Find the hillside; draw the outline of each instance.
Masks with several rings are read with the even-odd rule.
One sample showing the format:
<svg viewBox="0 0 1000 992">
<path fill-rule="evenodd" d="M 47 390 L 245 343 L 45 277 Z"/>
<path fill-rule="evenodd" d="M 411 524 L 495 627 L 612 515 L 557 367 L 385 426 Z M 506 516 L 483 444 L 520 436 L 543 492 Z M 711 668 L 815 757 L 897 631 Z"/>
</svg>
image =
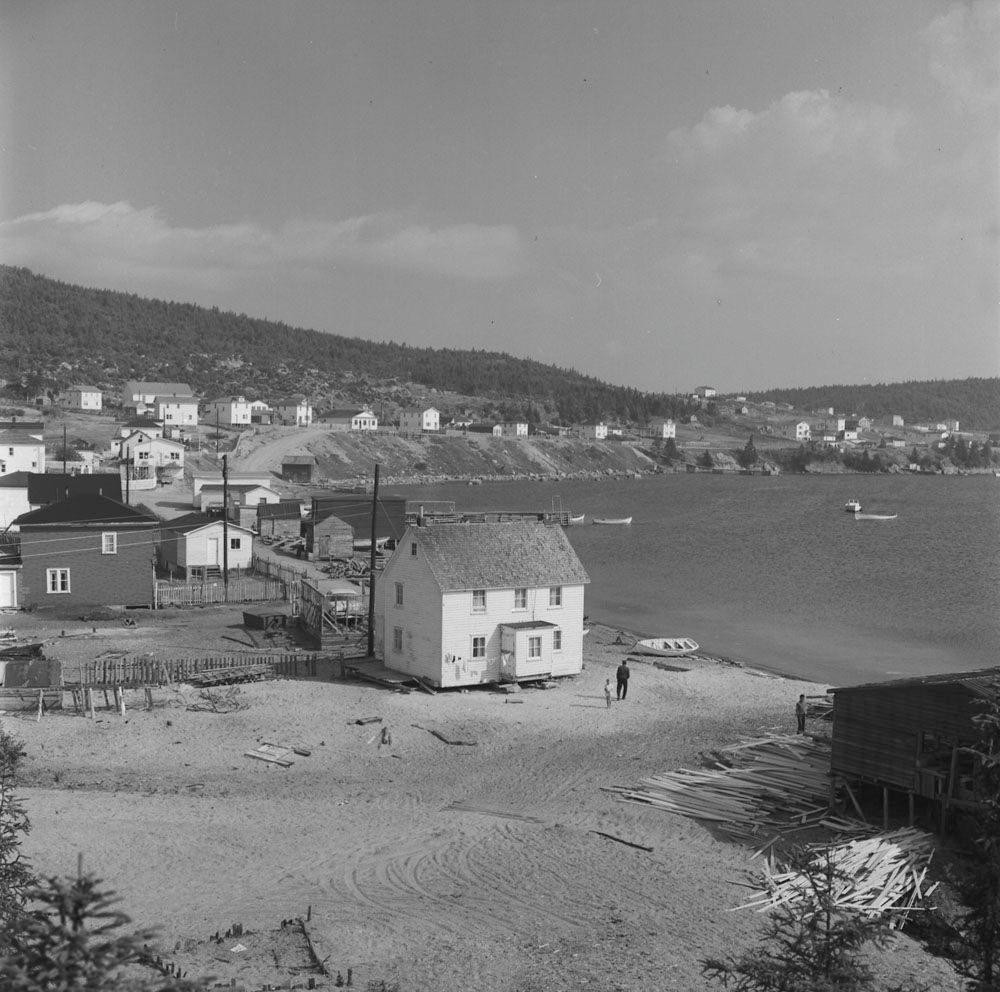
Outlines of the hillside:
<svg viewBox="0 0 1000 992">
<path fill-rule="evenodd" d="M 484 419 L 571 423 L 604 421 L 643 425 L 656 418 L 670 417 L 682 422 L 699 407 L 686 396 L 647 393 L 622 385 L 614 385 L 565 369 L 502 353 L 456 349 L 415 348 L 391 342 L 374 342 L 196 306 L 62 283 L 24 269 L 0 266 L 0 341 L 7 359 L 8 397 L 23 401 L 57 393 L 80 381 L 115 392 L 126 379 L 187 382 L 205 398 L 236 393 L 270 401 L 291 393 L 307 393 L 320 417 L 326 409 L 355 404 L 373 405 L 383 420 L 391 420 L 400 408 L 430 401 L 446 416 L 467 412 Z M 907 423 L 955 419 L 967 430 L 1000 431 L 1000 378 L 972 378 L 962 380 L 778 389 L 750 396 L 753 402 L 789 403 L 803 414 L 830 408 L 842 413 L 880 417 L 899 413 Z"/>
</svg>

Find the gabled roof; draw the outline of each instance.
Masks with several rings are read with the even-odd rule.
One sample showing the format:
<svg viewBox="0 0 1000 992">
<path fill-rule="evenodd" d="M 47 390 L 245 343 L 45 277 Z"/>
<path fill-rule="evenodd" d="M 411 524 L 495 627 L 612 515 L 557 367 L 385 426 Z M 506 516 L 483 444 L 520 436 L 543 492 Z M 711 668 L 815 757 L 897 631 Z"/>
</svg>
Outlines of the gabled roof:
<svg viewBox="0 0 1000 992">
<path fill-rule="evenodd" d="M 190 395 L 192 391 L 188 383 L 150 382 L 131 380 L 125 383 L 126 390 L 132 393 L 139 392 L 145 394 L 151 393 L 159 395 Z"/>
<path fill-rule="evenodd" d="M 329 411 L 328 419 L 350 419 L 356 416 L 363 415 L 374 416 L 374 413 L 370 407 L 353 407 L 351 408 L 340 408 Z"/>
<path fill-rule="evenodd" d="M 87 493 L 52 503 L 22 515 L 16 521 L 23 531 L 25 527 L 37 525 L 70 524 L 107 524 L 124 525 L 135 524 L 158 525 L 159 521 L 155 518 L 117 501 L 101 495 Z"/>
<path fill-rule="evenodd" d="M 282 458 L 282 465 L 309 465 L 311 466 L 316 464 L 316 459 L 311 455 L 287 455 Z"/>
<path fill-rule="evenodd" d="M 257 506 L 258 519 L 291 519 L 300 520 L 302 515 L 301 510 L 301 503 L 297 501 L 281 501 L 274 503 L 262 503 Z"/>
<path fill-rule="evenodd" d="M 277 492 L 265 484 L 256 482 L 244 483 L 234 483 L 230 482 L 227 486 L 222 483 L 213 483 L 204 483 L 201 488 L 201 492 L 221 492 L 226 489 L 231 492 L 245 493 L 251 491 L 262 488 L 272 492 Z"/>
<path fill-rule="evenodd" d="M 198 404 L 199 400 L 196 396 L 189 394 L 165 394 L 157 393 L 153 399 L 153 403 L 171 403 Z"/>
<path fill-rule="evenodd" d="M 184 515 L 170 521 L 163 525 L 165 529 L 183 534 L 187 534 L 211 525 L 223 525 L 222 517 L 197 512 Z M 250 533 L 249 529 L 236 524 L 230 521 L 227 525 L 228 529 L 234 529 Z"/>
<path fill-rule="evenodd" d="M 106 497 L 117 502 L 121 502 L 122 493 L 121 478 L 118 473 L 68 474 L 54 473 L 28 473 L 28 502 L 37 505 L 54 503 L 82 495 L 97 495 Z"/>
<path fill-rule="evenodd" d="M 23 488 L 27 489 L 29 484 L 29 477 L 32 473 L 25 471 L 16 471 L 18 472 L 9 473 L 5 475 L 0 475 L 0 488 Z"/>
<path fill-rule="evenodd" d="M 274 400 L 271 405 L 278 406 L 288 406 L 309 405 L 309 401 L 307 397 L 303 395 L 293 395 L 285 398 Z"/>
<path fill-rule="evenodd" d="M 509 588 L 584 584 L 589 582 L 589 577 L 561 527 L 532 522 L 474 524 L 436 524 L 424 527 L 410 527 L 402 544 L 407 555 L 409 541 L 416 540 L 441 590 L 452 591 L 471 589 Z"/>
<path fill-rule="evenodd" d="M 951 684 L 967 688 L 972 694 L 987 698 L 996 698 L 1000 682 L 1000 667 L 993 667 L 962 673 L 944 673 L 834 688 L 827 690 L 832 693 L 840 693 L 881 689 L 908 689 Z"/>
<path fill-rule="evenodd" d="M 7 431 L 17 431 L 29 433 L 39 433 L 44 431 L 44 422 L 36 421 L 0 420 L 0 430 Z"/>
<path fill-rule="evenodd" d="M 0 430 L 0 444 L 7 446 L 25 446 L 36 447 L 43 443 L 43 435 L 41 429 L 36 432 L 16 430 L 6 430 Z"/>
</svg>

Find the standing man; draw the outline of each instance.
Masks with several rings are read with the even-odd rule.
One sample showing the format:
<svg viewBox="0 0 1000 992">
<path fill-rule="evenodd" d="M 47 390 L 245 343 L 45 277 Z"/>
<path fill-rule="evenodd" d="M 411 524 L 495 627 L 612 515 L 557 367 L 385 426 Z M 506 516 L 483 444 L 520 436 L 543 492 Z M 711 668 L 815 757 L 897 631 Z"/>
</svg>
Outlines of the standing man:
<svg viewBox="0 0 1000 992">
<path fill-rule="evenodd" d="M 805 734 L 806 707 L 805 695 L 801 693 L 796 704 L 795 709 L 797 725 L 797 734 Z"/>
<path fill-rule="evenodd" d="M 617 684 L 616 691 L 618 700 L 622 701 L 626 700 L 630 673 L 626 658 L 618 667 L 616 673 Z"/>
</svg>

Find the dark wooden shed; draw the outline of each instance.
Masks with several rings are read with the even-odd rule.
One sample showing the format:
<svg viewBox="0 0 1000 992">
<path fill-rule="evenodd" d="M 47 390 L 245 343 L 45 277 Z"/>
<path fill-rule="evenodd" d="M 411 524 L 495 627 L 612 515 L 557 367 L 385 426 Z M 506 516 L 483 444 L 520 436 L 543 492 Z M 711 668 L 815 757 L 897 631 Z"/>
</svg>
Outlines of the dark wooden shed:
<svg viewBox="0 0 1000 992">
<path fill-rule="evenodd" d="M 311 519 L 317 523 L 330 516 L 335 516 L 349 525 L 358 540 L 370 540 L 372 530 L 373 502 L 371 493 L 357 493 L 337 492 L 312 497 Z M 398 540 L 407 528 L 406 512 L 407 498 L 402 496 L 388 494 L 379 496 L 375 508 L 375 537 L 377 542 L 388 539 Z"/>
<path fill-rule="evenodd" d="M 973 807 L 972 785 L 976 764 L 970 749 L 981 737 L 974 719 L 1000 691 L 1000 667 L 964 673 L 943 674 L 831 689 L 834 700 L 831 763 L 833 779 L 846 786 L 853 797 L 852 786 L 880 788 L 884 820 L 888 820 L 892 794 L 906 798 L 911 822 L 917 805 L 932 806 L 942 825 L 950 809 Z"/>
<path fill-rule="evenodd" d="M 283 458 L 282 463 L 282 477 L 289 482 L 310 484 L 312 480 L 316 462 L 312 455 L 290 455 Z"/>
<path fill-rule="evenodd" d="M 256 506 L 256 516 L 257 530 L 261 537 L 270 540 L 278 540 L 286 538 L 297 538 L 302 536 L 302 505 L 298 500 L 268 503 L 261 503 Z"/>
</svg>

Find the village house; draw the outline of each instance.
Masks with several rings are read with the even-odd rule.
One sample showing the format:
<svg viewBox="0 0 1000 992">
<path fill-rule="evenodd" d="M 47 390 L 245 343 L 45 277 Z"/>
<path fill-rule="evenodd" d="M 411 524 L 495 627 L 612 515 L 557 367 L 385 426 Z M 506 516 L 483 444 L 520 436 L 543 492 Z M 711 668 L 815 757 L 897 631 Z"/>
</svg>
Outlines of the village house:
<svg viewBox="0 0 1000 992">
<path fill-rule="evenodd" d="M 200 511 L 204 513 L 214 509 L 221 509 L 227 497 L 230 513 L 238 512 L 240 508 L 250 508 L 252 517 L 256 518 L 256 507 L 261 503 L 276 503 L 280 501 L 280 494 L 268 486 L 253 483 L 235 482 L 231 481 L 227 484 L 211 482 L 202 485 L 199 491 Z"/>
<path fill-rule="evenodd" d="M 399 428 L 401 432 L 416 433 L 432 431 L 436 432 L 440 430 L 440 414 L 437 409 L 431 407 L 424 409 L 408 409 L 400 411 L 399 420 Z"/>
<path fill-rule="evenodd" d="M 285 425 L 304 426 L 310 426 L 313 421 L 313 408 L 306 396 L 298 395 L 275 401 L 271 404 L 271 408 L 276 417 Z"/>
<path fill-rule="evenodd" d="M 325 418 L 330 426 L 331 430 L 338 431 L 374 431 L 378 429 L 378 419 L 370 409 L 366 408 L 335 409 Z"/>
<path fill-rule="evenodd" d="M 714 387 L 708 386 L 697 386 L 694 391 L 694 395 L 698 398 L 703 400 L 716 397 L 717 391 Z"/>
<path fill-rule="evenodd" d="M 28 472 L 20 471 L 0 476 L 0 531 L 6 530 L 14 521 L 18 517 L 31 509 L 28 499 Z"/>
<path fill-rule="evenodd" d="M 192 488 L 192 507 L 201 510 L 201 489 L 206 485 L 216 484 L 221 489 L 224 480 L 221 471 L 217 472 L 195 472 L 191 474 Z M 261 473 L 245 472 L 228 472 L 228 481 L 230 485 L 254 485 L 268 488 L 272 479 L 271 473 L 266 471 Z"/>
<path fill-rule="evenodd" d="M 502 437 L 527 437 L 529 433 L 529 425 L 525 422 L 505 422 L 495 426 L 500 430 L 494 430 L 494 435 Z"/>
<path fill-rule="evenodd" d="M 833 689 L 831 774 L 865 806 L 870 798 L 882 812 L 884 823 L 903 812 L 911 823 L 920 812 L 929 812 L 941 826 L 950 812 L 973 806 L 972 788 L 977 765 L 969 748 L 977 743 L 981 734 L 973 720 L 985 704 L 995 700 L 1000 689 L 1000 667 L 964 673 L 932 675 Z"/>
<path fill-rule="evenodd" d="M 124 424 L 120 425 L 119 434 L 120 438 L 126 438 L 136 430 L 140 430 L 152 437 L 163 437 L 164 435 L 162 422 L 157 421 L 150 417 L 141 416 L 132 418 Z"/>
<path fill-rule="evenodd" d="M 0 425 L 0 476 L 20 471 L 33 472 L 45 472 L 45 457 L 44 430 L 42 422 L 32 422 L 2 421 Z"/>
<path fill-rule="evenodd" d="M 116 501 L 122 502 L 122 482 L 120 473 L 116 471 L 81 475 L 55 472 L 27 474 L 29 509 L 35 509 L 76 496 L 85 495 L 101 495 Z"/>
<path fill-rule="evenodd" d="M 387 667 L 422 678 L 438 688 L 575 675 L 582 670 L 584 593 L 589 578 L 562 528 L 533 522 L 413 525 L 407 529 L 386 565 L 377 588 L 376 649 Z"/>
<path fill-rule="evenodd" d="M 151 406 L 157 396 L 178 396 L 189 397 L 194 393 L 188 383 L 149 382 L 130 380 L 123 384 L 121 394 L 121 406 L 127 409 L 136 409 L 140 406 L 144 408 Z"/>
<path fill-rule="evenodd" d="M 580 436 L 583 438 L 598 440 L 603 440 L 607 439 L 608 433 L 608 427 L 604 422 L 583 425 L 580 429 Z"/>
<path fill-rule="evenodd" d="M 811 439 L 812 434 L 810 424 L 805 421 L 801 421 L 795 424 L 795 431 L 794 435 L 797 441 L 807 441 Z"/>
<path fill-rule="evenodd" d="M 228 427 L 241 426 L 251 425 L 252 405 L 243 395 L 225 397 L 211 401 L 207 406 L 207 422 Z"/>
<path fill-rule="evenodd" d="M 270 407 L 266 402 L 259 400 L 255 400 L 250 403 L 250 423 L 265 426 L 273 424 L 274 414 Z"/>
<path fill-rule="evenodd" d="M 154 546 L 160 525 L 156 518 L 103 495 L 86 494 L 70 497 L 29 512 L 18 518 L 22 562 L 20 600 L 23 605 L 41 609 L 89 606 L 122 607 L 148 607 L 152 601 Z"/>
<path fill-rule="evenodd" d="M 196 581 L 221 577 L 225 566 L 230 574 L 249 569 L 253 555 L 253 534 L 250 528 L 201 513 L 191 513 L 163 524 L 159 552 L 161 567 L 173 575 Z"/>
<path fill-rule="evenodd" d="M 74 385 L 64 392 L 63 397 L 65 405 L 75 410 L 90 411 L 102 411 L 102 391 L 93 386 L 83 385 Z"/>
<path fill-rule="evenodd" d="M 118 443 L 118 458 L 136 469 L 148 469 L 153 471 L 164 466 L 175 466 L 181 470 L 184 464 L 185 446 L 179 442 L 150 434 L 142 430 L 137 430 Z"/>
<path fill-rule="evenodd" d="M 652 438 L 663 439 L 676 438 L 676 422 L 672 419 L 666 419 L 664 420 L 654 420 L 651 424 Z"/>
<path fill-rule="evenodd" d="M 197 426 L 199 422 L 199 401 L 194 395 L 157 395 L 148 407 L 155 419 L 162 421 L 165 431 L 188 428 Z"/>
</svg>

